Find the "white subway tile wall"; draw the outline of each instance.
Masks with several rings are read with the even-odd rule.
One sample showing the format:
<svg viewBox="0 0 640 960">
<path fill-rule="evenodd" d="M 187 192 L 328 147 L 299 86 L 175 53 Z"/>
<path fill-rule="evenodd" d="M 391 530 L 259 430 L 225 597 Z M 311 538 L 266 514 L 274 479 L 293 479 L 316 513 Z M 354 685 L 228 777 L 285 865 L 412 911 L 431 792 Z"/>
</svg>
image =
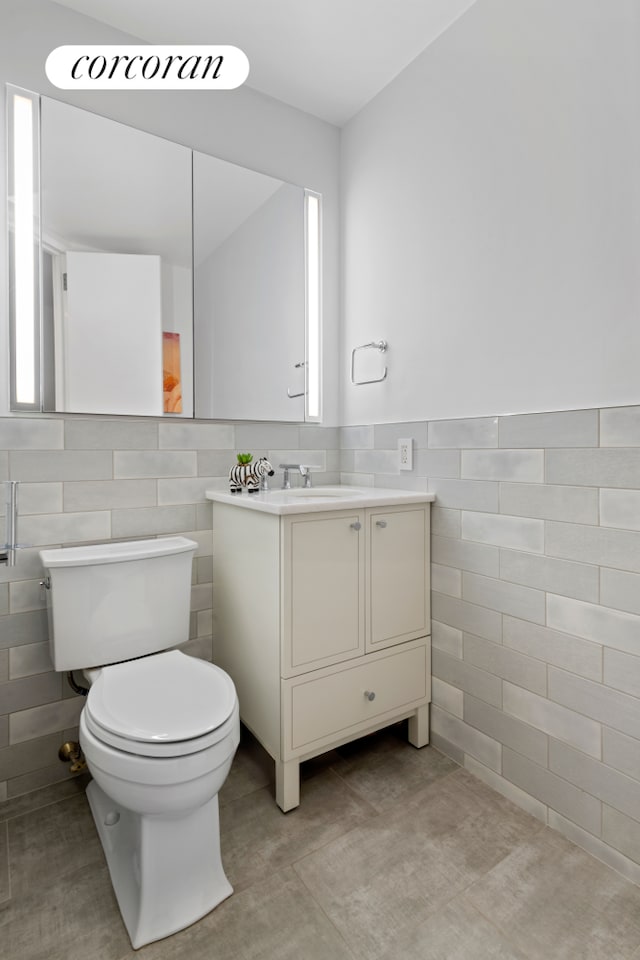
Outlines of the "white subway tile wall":
<svg viewBox="0 0 640 960">
<path fill-rule="evenodd" d="M 432 610 L 433 678 L 432 742 L 484 781 L 634 881 L 640 883 L 640 406 L 448 421 L 391 424 L 343 428 L 340 438 L 343 480 L 422 489 L 437 494 L 432 513 Z M 414 437 L 414 472 L 391 475 L 399 437 Z"/>
<path fill-rule="evenodd" d="M 69 777 L 69 767 L 58 760 L 58 748 L 66 739 L 77 738 L 77 723 L 83 702 L 68 685 L 64 676 L 54 672 L 50 661 L 44 592 L 39 583 L 43 573 L 38 554 L 41 547 L 182 533 L 198 542 L 192 576 L 190 638 L 185 649 L 196 656 L 213 659 L 213 597 L 211 504 L 204 496 L 208 486 L 224 486 L 238 451 L 269 456 L 276 468 L 273 486 L 282 481 L 276 465 L 287 460 L 318 465 L 315 482 L 339 482 L 339 434 L 337 428 L 293 424 L 182 422 L 76 417 L 60 418 L 0 417 L 0 480 L 19 480 L 19 541 L 30 546 L 19 552 L 15 568 L 0 565 L 0 802 Z M 4 498 L 0 496 L 0 540 L 4 539 Z"/>
<path fill-rule="evenodd" d="M 50 665 L 38 550 L 42 545 L 184 533 L 198 542 L 193 574 L 190 653 L 212 658 L 215 620 L 210 504 L 203 498 L 206 486 L 223 486 L 237 451 L 269 456 L 276 465 L 289 459 L 318 465 L 317 481 L 423 490 L 437 494 L 432 513 L 433 743 L 494 788 L 636 882 L 640 882 L 640 406 L 501 417 L 324 428 L 318 425 L 185 423 L 69 417 L 0 419 L 0 479 L 20 479 L 20 540 L 33 546 L 20 552 L 16 568 L 0 567 L 0 800 L 26 793 L 69 776 L 56 754 L 62 740 L 75 736 L 82 703 Z M 414 471 L 398 472 L 397 440 L 414 438 Z"/>
</svg>

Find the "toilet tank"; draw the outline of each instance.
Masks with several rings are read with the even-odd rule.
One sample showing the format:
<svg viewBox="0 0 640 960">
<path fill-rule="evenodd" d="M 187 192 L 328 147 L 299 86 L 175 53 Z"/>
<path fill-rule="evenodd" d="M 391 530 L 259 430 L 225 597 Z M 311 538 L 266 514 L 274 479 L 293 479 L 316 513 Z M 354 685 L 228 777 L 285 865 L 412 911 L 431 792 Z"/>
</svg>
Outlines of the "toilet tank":
<svg viewBox="0 0 640 960">
<path fill-rule="evenodd" d="M 40 551 L 40 558 L 50 581 L 47 597 L 50 650 L 54 668 L 60 672 L 119 662 L 159 651 L 185 643 L 189 636 L 190 601 L 192 558 L 198 544 L 184 537 L 167 537 L 157 539 L 107 543 Z"/>
</svg>

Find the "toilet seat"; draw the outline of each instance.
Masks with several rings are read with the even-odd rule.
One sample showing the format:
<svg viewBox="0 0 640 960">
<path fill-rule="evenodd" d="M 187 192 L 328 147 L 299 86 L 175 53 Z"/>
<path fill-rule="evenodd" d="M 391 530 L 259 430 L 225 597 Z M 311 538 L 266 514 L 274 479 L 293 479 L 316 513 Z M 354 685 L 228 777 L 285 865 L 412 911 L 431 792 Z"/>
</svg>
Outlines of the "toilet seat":
<svg viewBox="0 0 640 960">
<path fill-rule="evenodd" d="M 175 649 L 147 657 L 107 666 L 101 669 L 89 692 L 84 710 L 87 727 L 96 738 L 118 750 L 146 757 L 178 757 L 195 753 L 215 744 L 228 735 L 228 729 L 237 701 L 235 688 L 230 677 L 214 664 L 191 657 Z"/>
</svg>

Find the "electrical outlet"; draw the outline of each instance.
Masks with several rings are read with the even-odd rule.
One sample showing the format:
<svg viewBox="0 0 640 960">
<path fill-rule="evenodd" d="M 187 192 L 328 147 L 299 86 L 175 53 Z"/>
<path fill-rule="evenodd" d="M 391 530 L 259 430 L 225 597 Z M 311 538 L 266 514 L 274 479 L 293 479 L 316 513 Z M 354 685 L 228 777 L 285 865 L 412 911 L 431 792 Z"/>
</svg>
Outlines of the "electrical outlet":
<svg viewBox="0 0 640 960">
<path fill-rule="evenodd" d="M 407 439 L 398 439 L 399 463 L 399 470 L 412 470 L 413 468 L 412 446 L 413 442 L 411 438 Z"/>
</svg>

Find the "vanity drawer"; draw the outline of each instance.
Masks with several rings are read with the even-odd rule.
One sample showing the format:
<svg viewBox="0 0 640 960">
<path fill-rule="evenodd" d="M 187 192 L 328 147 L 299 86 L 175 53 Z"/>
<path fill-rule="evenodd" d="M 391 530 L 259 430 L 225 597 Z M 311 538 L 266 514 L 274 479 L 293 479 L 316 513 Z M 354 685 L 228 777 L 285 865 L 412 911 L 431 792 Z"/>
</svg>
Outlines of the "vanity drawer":
<svg viewBox="0 0 640 960">
<path fill-rule="evenodd" d="M 394 719 L 407 715 L 417 706 L 430 700 L 430 641 L 422 640 L 405 644 L 402 648 L 372 654 L 346 664 L 314 672 L 305 676 L 282 681 L 283 723 L 283 756 L 288 758 L 318 749 L 340 739 L 349 739 Z"/>
</svg>

